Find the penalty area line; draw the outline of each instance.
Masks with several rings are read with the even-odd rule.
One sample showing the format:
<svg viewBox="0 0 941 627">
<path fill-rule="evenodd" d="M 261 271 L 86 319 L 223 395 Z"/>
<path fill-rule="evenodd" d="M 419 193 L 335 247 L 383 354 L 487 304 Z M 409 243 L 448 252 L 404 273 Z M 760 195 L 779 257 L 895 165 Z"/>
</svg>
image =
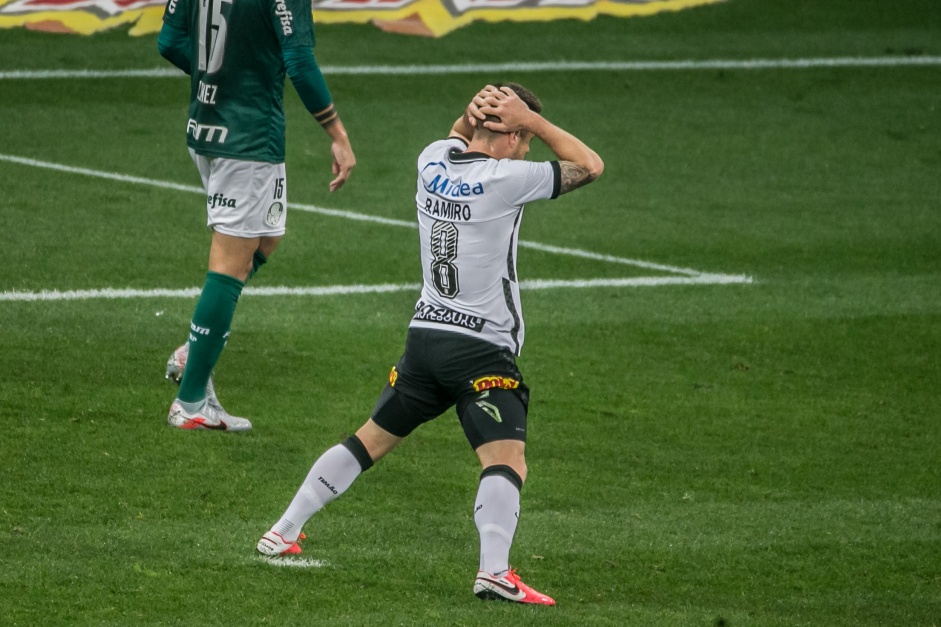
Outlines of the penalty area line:
<svg viewBox="0 0 941 627">
<path fill-rule="evenodd" d="M 534 291 L 558 289 L 576 289 L 650 287 L 674 285 L 712 285 L 749 284 L 753 282 L 751 277 L 739 275 L 701 274 L 696 276 L 641 277 L 575 280 L 538 279 L 520 281 L 520 289 L 526 291 Z M 0 302 L 70 301 L 99 299 L 104 300 L 123 300 L 139 298 L 197 298 L 201 292 L 199 287 L 179 289 L 153 289 L 147 290 L 106 288 L 102 289 L 61 291 L 47 290 L 36 292 L 18 291 L 0 292 Z M 252 296 L 304 296 L 323 297 L 343 295 L 374 294 L 405 292 L 418 292 L 422 289 L 420 284 L 378 284 L 374 285 L 344 285 L 313 287 L 246 287 L 242 294 Z"/>
</svg>

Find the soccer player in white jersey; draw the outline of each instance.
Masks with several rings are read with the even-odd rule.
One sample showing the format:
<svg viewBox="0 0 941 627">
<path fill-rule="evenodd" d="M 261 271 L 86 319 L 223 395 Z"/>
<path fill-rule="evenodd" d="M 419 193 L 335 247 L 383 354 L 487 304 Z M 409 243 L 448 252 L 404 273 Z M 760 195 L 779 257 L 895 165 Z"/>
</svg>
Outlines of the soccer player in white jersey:
<svg viewBox="0 0 941 627">
<path fill-rule="evenodd" d="M 211 374 L 228 338 L 237 303 L 246 282 L 273 253 L 285 231 L 288 205 L 285 166 L 285 114 L 282 102 L 286 74 L 309 112 L 330 138 L 334 179 L 328 184 L 331 192 L 343 186 L 356 162 L 350 142 L 313 53 L 314 33 L 310 0 L 167 0 L 158 46 L 160 54 L 191 77 L 190 100 L 186 130 L 187 145 L 206 189 L 208 222 L 213 231 L 206 279 L 192 318 L 187 342 L 174 351 L 167 363 L 166 377 L 181 384 L 168 416 L 168 425 L 185 429 L 249 430 L 251 421 L 226 413 L 214 393 Z"/>
<path fill-rule="evenodd" d="M 480 598 L 553 606 L 556 601 L 524 584 L 508 562 L 520 508 L 520 491 L 526 477 L 525 448 L 529 392 L 515 363 L 525 337 L 516 270 L 517 237 L 525 202 L 554 198 L 595 180 L 604 170 L 601 158 L 580 140 L 540 116 L 541 102 L 521 85 L 509 84 L 481 90 L 452 128 L 449 138 L 430 144 L 419 156 L 416 202 L 424 283 L 407 335 L 404 353 L 393 369 L 369 420 L 350 438 L 326 451 L 314 464 L 285 513 L 257 543 L 257 551 L 270 556 L 299 554 L 302 526 L 319 510 L 348 489 L 357 477 L 394 448 L 414 429 L 455 405 L 461 425 L 482 466 L 474 513 L 480 540 L 480 562 L 472 590 Z M 534 135 L 553 151 L 558 160 L 532 163 L 524 160 Z"/>
</svg>

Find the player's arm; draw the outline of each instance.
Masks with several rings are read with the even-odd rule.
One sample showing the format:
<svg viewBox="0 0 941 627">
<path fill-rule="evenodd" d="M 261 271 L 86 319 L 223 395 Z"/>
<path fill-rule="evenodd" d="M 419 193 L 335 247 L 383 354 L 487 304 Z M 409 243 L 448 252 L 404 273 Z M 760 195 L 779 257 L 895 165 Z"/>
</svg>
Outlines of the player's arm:
<svg viewBox="0 0 941 627">
<path fill-rule="evenodd" d="M 448 137 L 461 139 L 463 141 L 467 144 L 469 144 L 473 135 L 473 128 L 468 121 L 467 112 L 454 123 Z"/>
<path fill-rule="evenodd" d="M 486 104 L 480 108 L 481 112 L 499 117 L 501 122 L 483 122 L 487 129 L 502 132 L 514 132 L 520 130 L 532 133 L 546 144 L 559 160 L 561 178 L 560 195 L 581 187 L 595 180 L 603 173 L 604 164 L 599 155 L 580 140 L 570 133 L 553 124 L 529 108 L 511 89 L 505 87 L 500 90 L 492 90 L 485 95 Z"/>
<path fill-rule="evenodd" d="M 311 48 L 303 46 L 285 48 L 282 52 L 288 75 L 303 103 L 312 116 L 331 138 L 331 150 L 333 158 L 332 171 L 335 177 L 330 184 L 330 191 L 334 191 L 342 186 L 349 177 L 356 161 L 348 135 L 335 107 L 328 87 Z"/>
<path fill-rule="evenodd" d="M 191 73 L 191 66 L 189 33 L 184 29 L 165 20 L 160 30 L 157 43 L 159 54 L 165 58 L 189 76 Z"/>
<path fill-rule="evenodd" d="M 486 116 L 479 109 L 487 105 L 486 98 L 495 87 L 488 85 L 477 94 L 476 94 L 465 110 L 464 114 L 456 121 L 452 127 L 449 137 L 455 137 L 461 139 L 466 143 L 470 143 L 478 120 L 483 121 Z"/>
</svg>

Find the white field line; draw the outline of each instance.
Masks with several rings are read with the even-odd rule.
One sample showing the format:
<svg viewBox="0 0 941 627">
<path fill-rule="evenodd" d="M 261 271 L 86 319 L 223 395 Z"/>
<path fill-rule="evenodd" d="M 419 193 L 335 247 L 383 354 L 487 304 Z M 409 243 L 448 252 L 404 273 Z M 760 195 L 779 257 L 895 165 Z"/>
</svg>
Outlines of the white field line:
<svg viewBox="0 0 941 627">
<path fill-rule="evenodd" d="M 519 246 L 540 251 L 589 259 L 611 263 L 635 266 L 647 269 L 656 270 L 695 277 L 704 274 L 699 271 L 687 268 L 665 265 L 646 261 L 601 254 L 582 250 L 560 247 L 522 240 L 518 242 Z"/>
<path fill-rule="evenodd" d="M 881 67 L 916 66 L 941 66 L 941 56 L 885 56 L 880 57 L 783 58 L 773 59 L 716 59 L 661 61 L 574 61 L 520 62 L 489 64 L 411 65 L 324 66 L 320 69 L 326 75 L 426 75 L 521 72 L 591 71 L 670 71 L 739 70 Z M 47 79 L 151 78 L 171 78 L 185 76 L 181 71 L 171 68 L 108 70 L 22 70 L 0 71 L 0 80 Z"/>
<path fill-rule="evenodd" d="M 605 279 L 565 280 L 525 280 L 520 282 L 520 288 L 525 291 L 565 289 L 643 287 L 682 285 L 748 284 L 752 282 L 751 277 L 709 274 L 701 274 L 694 277 L 640 277 Z M 179 289 L 152 289 L 146 290 L 109 288 L 86 290 L 26 292 L 22 291 L 0 292 L 0 302 L 69 301 L 98 299 L 119 300 L 138 298 L 197 298 L 201 292 L 199 287 Z M 398 292 L 413 292 L 417 295 L 421 289 L 421 284 L 388 284 L 366 285 L 361 284 L 314 287 L 246 287 L 242 294 L 254 296 L 312 296 L 317 297 L 356 294 L 378 294 Z"/>
<path fill-rule="evenodd" d="M 0 160 L 28 166 L 128 183 L 137 184 L 204 195 L 204 189 L 198 186 L 181 185 L 176 183 L 70 166 L 10 155 L 0 154 Z M 583 250 L 555 246 L 522 240 L 518 244 L 523 247 L 550 253 L 589 259 L 610 263 L 620 264 L 693 277 L 704 274 L 696 270 L 633 259 L 601 254 Z M 291 203 L 290 208 L 312 213 L 353 220 L 364 221 L 406 228 L 418 228 L 414 222 L 393 219 L 348 211 L 337 210 L 299 203 Z M 750 277 L 732 276 L 733 282 L 751 282 Z M 726 275 L 708 274 L 714 278 Z"/>
<path fill-rule="evenodd" d="M 282 567 L 305 568 L 321 568 L 329 565 L 326 561 L 306 558 L 275 557 L 263 556 L 258 556 L 258 560 L 274 566 Z"/>
</svg>

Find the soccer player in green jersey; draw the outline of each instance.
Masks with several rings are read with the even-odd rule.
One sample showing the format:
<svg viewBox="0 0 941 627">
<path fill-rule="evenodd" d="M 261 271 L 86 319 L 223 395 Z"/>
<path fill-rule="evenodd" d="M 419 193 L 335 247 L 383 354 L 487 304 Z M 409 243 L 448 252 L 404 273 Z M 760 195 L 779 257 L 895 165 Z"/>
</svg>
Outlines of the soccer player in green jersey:
<svg viewBox="0 0 941 627">
<path fill-rule="evenodd" d="M 336 111 L 326 83 L 313 54 L 314 39 L 311 0 L 168 0 L 158 41 L 159 53 L 191 77 L 190 102 L 186 132 L 187 144 L 207 194 L 208 225 L 213 231 L 206 279 L 191 322 L 188 342 L 176 350 L 167 362 L 167 377 L 181 383 L 167 423 L 184 429 L 250 430 L 249 420 L 228 414 L 219 404 L 210 376 L 227 340 L 236 305 L 246 281 L 267 261 L 285 232 L 286 210 L 284 80 L 287 74 L 305 106 L 330 137 L 334 178 L 329 185 L 331 193 L 345 184 L 356 162 L 348 135 Z"/>
</svg>

